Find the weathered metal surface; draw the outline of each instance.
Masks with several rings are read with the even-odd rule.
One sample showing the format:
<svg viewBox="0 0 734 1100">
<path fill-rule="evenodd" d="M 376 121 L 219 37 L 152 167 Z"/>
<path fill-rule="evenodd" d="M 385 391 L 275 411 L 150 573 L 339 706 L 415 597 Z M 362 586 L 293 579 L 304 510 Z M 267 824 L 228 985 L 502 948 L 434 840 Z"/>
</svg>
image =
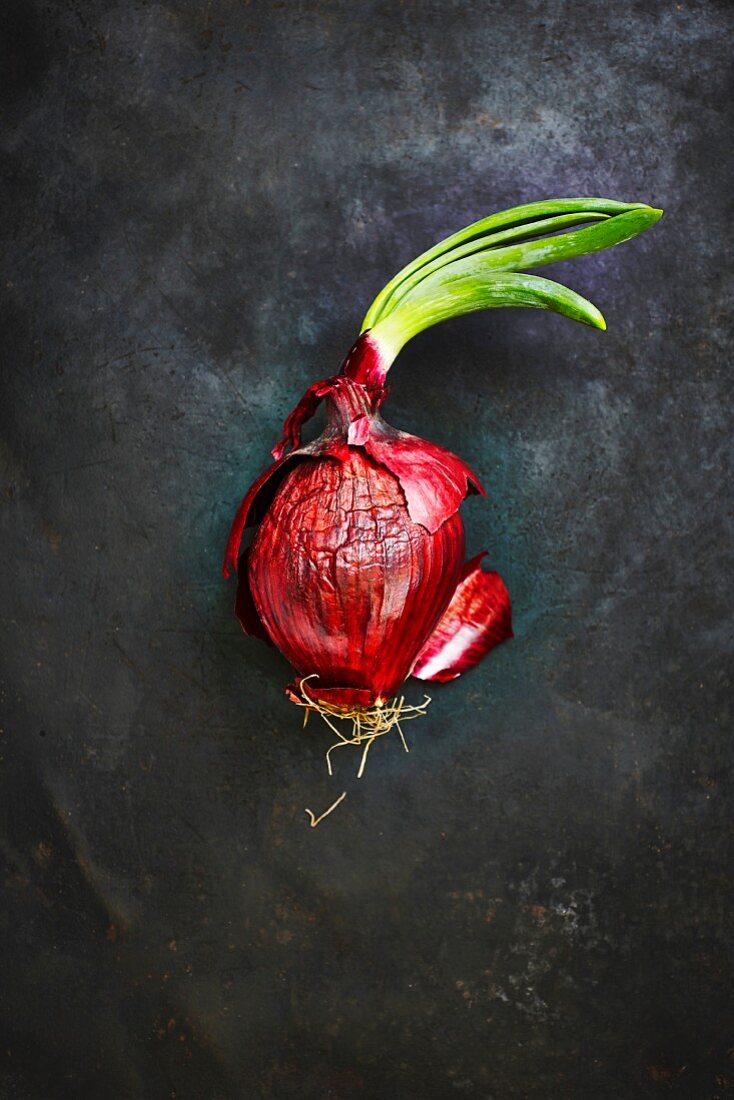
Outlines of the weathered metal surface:
<svg viewBox="0 0 734 1100">
<path fill-rule="evenodd" d="M 24 3 L 6 7 L 5 138 L 9 154 L 1 428 L 3 637 L 2 712 L 3 991 L 2 1096 L 25 1098 L 431 1098 L 718 1098 L 734 1087 L 725 961 L 728 713 L 727 508 L 730 385 L 724 216 L 731 180 L 725 63 L 731 11 L 725 3 L 292 3 L 234 2 Z M 656 231 L 612 252 L 563 265 L 563 280 L 600 304 L 610 327 L 605 335 L 536 312 L 497 312 L 438 327 L 408 347 L 392 374 L 391 420 L 462 455 L 491 491 L 466 505 L 469 552 L 486 547 L 513 594 L 516 638 L 463 680 L 436 690 L 427 716 L 409 725 L 410 756 L 395 742 L 375 745 L 362 781 L 344 749 L 329 781 L 323 758 L 330 734 L 284 699 L 288 668 L 277 653 L 241 636 L 218 565 L 236 500 L 268 460 L 284 416 L 309 382 L 336 371 L 371 297 L 403 261 L 473 218 L 516 202 L 563 194 L 602 194 L 666 207 Z M 303 809 L 325 810 L 344 788 L 348 798 L 315 830 Z"/>
</svg>

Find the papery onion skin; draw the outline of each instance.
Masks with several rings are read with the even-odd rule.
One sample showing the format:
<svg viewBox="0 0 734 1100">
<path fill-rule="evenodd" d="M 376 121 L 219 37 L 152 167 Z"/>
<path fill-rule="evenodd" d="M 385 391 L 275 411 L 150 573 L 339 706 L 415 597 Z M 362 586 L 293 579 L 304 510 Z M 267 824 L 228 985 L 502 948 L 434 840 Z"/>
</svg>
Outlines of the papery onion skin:
<svg viewBox="0 0 734 1100">
<path fill-rule="evenodd" d="M 237 612 L 245 632 L 267 638 L 282 651 L 300 677 L 310 677 L 309 696 L 335 706 L 371 708 L 389 700 L 403 682 L 454 593 L 464 563 L 464 528 L 457 510 L 467 493 L 483 491 L 474 474 L 461 460 L 442 448 L 390 427 L 376 409 L 381 395 L 348 378 L 338 377 L 312 386 L 287 421 L 286 437 L 298 444 L 302 419 L 313 413 L 316 393 L 327 402 L 327 427 L 316 441 L 279 458 L 246 497 L 236 519 L 228 548 L 229 563 L 237 562 L 243 529 L 252 522 L 257 524 L 252 543 L 239 558 Z"/>
<path fill-rule="evenodd" d="M 419 653 L 411 674 L 418 679 L 444 682 L 454 679 L 474 667 L 496 646 L 513 637 L 510 599 L 506 586 L 498 573 L 482 570 L 481 561 L 487 554 L 481 553 L 466 563 L 450 601 L 434 630 Z"/>
<path fill-rule="evenodd" d="M 250 550 L 249 582 L 257 612 L 269 636 L 301 676 L 317 675 L 308 688 L 310 696 L 337 704 L 368 706 L 384 704 L 396 693 L 452 596 L 464 561 L 464 529 L 457 511 L 433 533 L 411 519 L 397 478 L 358 448 L 351 448 L 344 460 L 324 459 L 301 463 L 287 474 L 256 534 Z"/>
</svg>

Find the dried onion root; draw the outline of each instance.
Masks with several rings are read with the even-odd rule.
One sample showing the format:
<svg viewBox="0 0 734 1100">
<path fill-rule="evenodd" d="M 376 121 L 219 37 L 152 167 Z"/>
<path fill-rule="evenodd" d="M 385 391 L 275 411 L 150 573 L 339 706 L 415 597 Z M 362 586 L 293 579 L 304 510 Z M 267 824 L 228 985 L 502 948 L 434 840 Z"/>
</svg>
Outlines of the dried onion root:
<svg viewBox="0 0 734 1100">
<path fill-rule="evenodd" d="M 343 706 L 332 705 L 309 696 L 304 685 L 319 674 L 313 674 L 298 681 L 301 700 L 292 697 L 294 704 L 305 709 L 304 728 L 312 711 L 318 714 L 339 739 L 326 751 L 326 762 L 329 775 L 333 775 L 331 753 L 336 749 L 350 745 L 363 747 L 357 778 L 362 778 L 370 748 L 376 739 L 396 729 L 406 753 L 410 752 L 400 723 L 423 716 L 432 699 L 426 695 L 423 703 L 415 705 L 406 703 L 404 696 L 397 697 L 387 703 L 366 708 L 349 709 Z M 351 735 L 345 737 L 334 722 L 351 722 Z"/>
<path fill-rule="evenodd" d="M 338 807 L 345 798 L 348 792 L 344 791 L 327 810 L 317 817 L 309 808 L 305 808 L 305 813 L 310 816 L 310 828 L 315 828 Z"/>
</svg>

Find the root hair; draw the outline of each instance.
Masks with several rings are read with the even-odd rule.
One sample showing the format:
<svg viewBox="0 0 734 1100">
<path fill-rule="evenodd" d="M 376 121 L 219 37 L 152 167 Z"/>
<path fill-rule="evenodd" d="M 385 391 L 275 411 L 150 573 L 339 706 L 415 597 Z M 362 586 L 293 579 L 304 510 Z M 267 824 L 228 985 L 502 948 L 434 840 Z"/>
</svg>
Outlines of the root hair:
<svg viewBox="0 0 734 1100">
<path fill-rule="evenodd" d="M 305 727 L 311 712 L 318 713 L 338 739 L 326 752 L 326 760 L 329 776 L 333 775 L 331 760 L 331 755 L 336 749 L 350 745 L 363 747 L 357 778 L 363 775 L 369 751 L 374 741 L 396 729 L 405 751 L 410 752 L 401 727 L 402 722 L 423 716 L 432 698 L 426 695 L 423 703 L 415 705 L 407 704 L 403 696 L 396 697 L 386 704 L 351 709 L 326 703 L 310 696 L 305 687 L 309 680 L 319 677 L 316 673 L 301 679 L 298 684 L 301 700 L 292 699 L 296 705 L 305 708 L 304 721 Z M 336 722 L 351 722 L 350 735 L 346 735 L 337 727 Z"/>
</svg>

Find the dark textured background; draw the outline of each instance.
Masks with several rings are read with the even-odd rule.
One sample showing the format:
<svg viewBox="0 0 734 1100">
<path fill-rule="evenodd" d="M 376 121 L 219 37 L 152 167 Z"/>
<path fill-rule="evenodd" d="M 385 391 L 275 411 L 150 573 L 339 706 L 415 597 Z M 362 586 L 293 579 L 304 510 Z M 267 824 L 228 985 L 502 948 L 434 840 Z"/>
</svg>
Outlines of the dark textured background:
<svg viewBox="0 0 734 1100">
<path fill-rule="evenodd" d="M 727 465 L 729 393 L 725 210 L 731 187 L 727 3 L 463 2 L 23 1 L 7 4 L 2 73 L 7 153 L 2 429 L 3 752 L 2 1098 L 292 1098 L 595 1100 L 734 1096 L 734 1038 L 726 968 L 727 880 Z M 402 263 L 449 231 L 507 204 L 564 194 L 597 194 L 664 205 L 667 217 L 649 234 L 616 250 L 549 270 L 598 303 L 609 321 L 605 335 L 535 311 L 494 312 L 445 325 L 413 342 L 396 367 L 388 419 L 461 453 L 491 490 L 465 507 L 471 552 L 486 546 L 513 593 L 517 637 L 466 678 L 435 692 L 428 717 L 409 726 L 410 757 L 395 742 L 375 746 L 362 782 L 344 753 L 330 782 L 322 758 L 330 736 L 285 701 L 286 662 L 240 633 L 218 562 L 239 495 L 267 461 L 284 416 L 309 382 L 335 371 L 372 296 Z M 350 795 L 329 822 L 310 831 L 303 807 L 325 808 L 343 788 Z"/>
</svg>

